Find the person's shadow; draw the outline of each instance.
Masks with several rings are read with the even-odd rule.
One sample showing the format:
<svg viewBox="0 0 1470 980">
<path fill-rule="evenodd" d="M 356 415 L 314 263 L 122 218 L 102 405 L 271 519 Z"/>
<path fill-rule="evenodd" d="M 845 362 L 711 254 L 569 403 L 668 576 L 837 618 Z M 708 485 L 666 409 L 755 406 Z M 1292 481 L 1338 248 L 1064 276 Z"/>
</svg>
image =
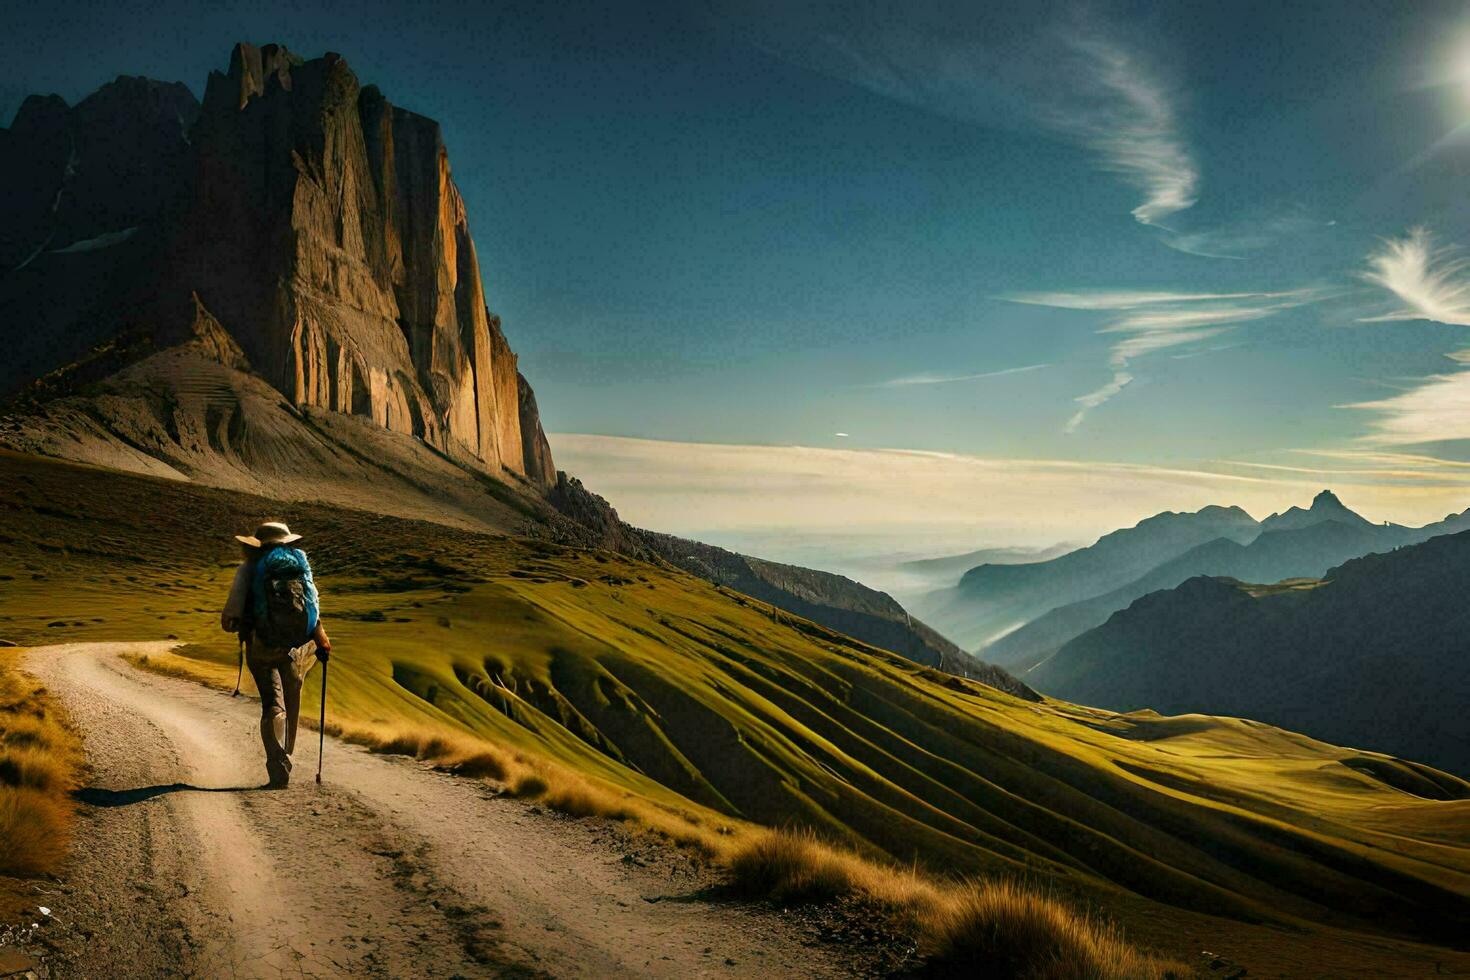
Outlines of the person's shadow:
<svg viewBox="0 0 1470 980">
<path fill-rule="evenodd" d="M 269 789 L 264 785 L 225 787 L 202 787 L 184 783 L 172 783 L 122 790 L 114 790 L 92 787 L 74 790 L 71 797 L 78 802 L 92 806 L 107 808 L 126 806 L 146 801 L 163 795 L 181 792 L 228 793 L 254 792 Z"/>
</svg>

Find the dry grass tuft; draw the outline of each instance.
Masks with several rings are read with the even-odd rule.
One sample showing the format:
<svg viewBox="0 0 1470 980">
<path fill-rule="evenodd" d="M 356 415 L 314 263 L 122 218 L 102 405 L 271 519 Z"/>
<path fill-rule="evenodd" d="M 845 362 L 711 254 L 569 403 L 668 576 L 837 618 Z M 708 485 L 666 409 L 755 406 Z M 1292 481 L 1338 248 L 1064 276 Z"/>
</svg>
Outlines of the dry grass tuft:
<svg viewBox="0 0 1470 980">
<path fill-rule="evenodd" d="M 446 771 L 459 776 L 504 781 L 509 773 L 504 756 L 497 752 L 480 750 L 450 761 L 442 767 Z"/>
<path fill-rule="evenodd" d="M 737 839 L 725 849 L 723 860 L 730 867 L 733 887 L 747 895 L 791 904 L 825 901 L 848 896 L 862 896 L 911 918 L 914 910 L 931 907 L 942 900 L 941 887 L 914 870 L 881 865 L 865 858 L 851 850 L 828 843 L 808 829 L 764 829 Z"/>
<path fill-rule="evenodd" d="M 66 794 L 71 788 L 73 770 L 68 761 L 44 742 L 21 747 L 9 745 L 0 746 L 0 785 L 32 789 L 43 793 Z"/>
<path fill-rule="evenodd" d="M 733 850 L 727 857 L 734 886 L 744 894 L 783 903 L 824 902 L 862 891 L 859 879 L 867 869 L 856 855 L 842 852 L 824 843 L 812 831 L 783 829 L 758 832 Z"/>
<path fill-rule="evenodd" d="M 542 791 L 539 798 L 546 806 L 574 817 L 598 816 L 625 822 L 638 820 L 640 809 L 631 794 L 617 792 L 573 774 L 566 774 L 570 777 L 556 780 Z"/>
<path fill-rule="evenodd" d="M 16 654 L 0 655 L 0 875 L 33 876 L 54 873 L 65 858 L 70 840 L 73 811 L 69 794 L 77 785 L 82 756 L 79 742 L 44 689 L 18 670 Z"/>
<path fill-rule="evenodd" d="M 39 876 L 53 873 L 65 858 L 71 835 L 72 809 L 65 797 L 22 786 L 0 785 L 0 874 L 21 877 Z"/>
<path fill-rule="evenodd" d="M 1184 967 L 1150 957 L 1127 943 L 1115 927 L 1079 914 L 1059 901 L 1010 881 L 964 885 L 920 917 L 922 943 L 931 973 L 943 976 L 1002 976 L 1028 980 L 1161 980 L 1185 975 Z"/>
<path fill-rule="evenodd" d="M 515 775 L 508 780 L 509 787 L 513 795 L 520 797 L 533 798 L 539 798 L 548 791 L 549 786 L 544 778 L 533 772 L 522 772 Z"/>
<path fill-rule="evenodd" d="M 597 816 L 641 825 L 679 843 L 697 846 L 708 854 L 715 852 L 715 834 L 700 827 L 697 818 L 669 811 L 632 794 L 611 787 L 545 759 L 510 753 L 475 737 L 451 732 L 429 732 L 378 727 L 342 729 L 337 734 L 376 753 L 412 756 L 443 771 L 473 778 L 483 778 L 501 784 L 511 796 L 535 801 L 572 817 Z"/>
<path fill-rule="evenodd" d="M 1188 975 L 1185 967 L 1149 956 L 1128 944 L 1114 927 L 1079 914 L 1061 901 L 1012 882 L 953 884 L 936 882 L 910 870 L 884 866 L 825 842 L 808 829 L 762 830 L 737 842 L 725 855 L 735 888 L 746 895 L 786 903 L 824 902 L 851 897 L 874 903 L 888 912 L 895 927 L 915 936 L 925 956 L 929 975 L 1014 977 L 1020 980 L 1157 980 Z"/>
</svg>

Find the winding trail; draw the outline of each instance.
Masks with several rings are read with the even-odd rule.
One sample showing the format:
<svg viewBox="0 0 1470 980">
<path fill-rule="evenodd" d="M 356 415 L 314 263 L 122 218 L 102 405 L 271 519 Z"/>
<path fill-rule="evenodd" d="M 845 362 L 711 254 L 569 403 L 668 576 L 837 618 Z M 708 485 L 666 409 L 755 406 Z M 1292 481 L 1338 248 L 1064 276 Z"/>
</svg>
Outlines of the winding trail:
<svg viewBox="0 0 1470 980">
<path fill-rule="evenodd" d="M 118 655 L 162 651 L 171 643 L 54 645 L 30 650 L 25 667 L 58 696 L 82 732 L 91 770 L 74 851 L 46 938 L 59 976 L 289 976 L 824 977 L 866 972 L 855 956 L 814 940 L 798 924 L 763 908 L 702 898 L 711 876 L 673 849 L 640 840 L 605 821 L 566 819 L 408 760 L 380 756 L 330 740 L 325 784 L 314 784 L 314 733 L 303 731 L 295 781 L 288 790 L 264 791 L 257 704 L 183 681 L 135 670 Z"/>
</svg>

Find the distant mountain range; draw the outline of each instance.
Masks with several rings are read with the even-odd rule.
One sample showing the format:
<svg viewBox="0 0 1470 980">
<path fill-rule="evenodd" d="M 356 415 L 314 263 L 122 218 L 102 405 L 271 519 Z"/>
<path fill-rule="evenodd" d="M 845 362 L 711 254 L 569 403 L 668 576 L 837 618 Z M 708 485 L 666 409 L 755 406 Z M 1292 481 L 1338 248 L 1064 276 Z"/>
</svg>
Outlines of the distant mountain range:
<svg viewBox="0 0 1470 980">
<path fill-rule="evenodd" d="M 959 554 L 900 562 L 897 567 L 904 572 L 937 580 L 949 579 L 945 584 L 952 584 L 970 569 L 984 564 L 999 565 L 1026 564 L 1047 561 L 1076 550 L 1077 545 L 1063 543 L 1041 548 L 1011 547 L 987 548 Z"/>
<path fill-rule="evenodd" d="M 1150 592 L 1172 588 L 1194 576 L 1229 576 L 1252 582 L 1276 582 L 1287 578 L 1316 577 L 1348 559 L 1470 529 L 1470 510 L 1420 528 L 1373 523 L 1347 508 L 1331 491 L 1323 490 L 1307 508 L 1294 507 L 1258 522 L 1239 507 L 1207 507 L 1195 513 L 1164 513 L 1103 537 L 1095 544 L 1051 560 L 1027 565 L 982 565 L 966 572 L 956 587 L 935 593 L 913 605 L 932 624 L 991 662 L 1022 672 L 1045 660 L 1068 641 L 1105 622 L 1110 615 Z"/>
<path fill-rule="evenodd" d="M 966 571 L 956 586 L 932 594 L 917 604 L 917 612 L 967 649 L 977 650 L 1054 608 L 1108 592 L 1196 546 L 1222 537 L 1245 543 L 1259 534 L 1259 524 L 1240 508 L 1211 506 L 1194 513 L 1166 512 L 1144 520 L 1134 527 L 1106 534 L 1094 544 L 1048 560 L 1025 564 L 981 564 Z"/>
<path fill-rule="evenodd" d="M 1171 589 L 1150 594 L 1069 643 L 1024 677 L 1048 695 L 1120 710 L 1148 708 L 1169 714 L 1207 710 L 1285 726 L 1323 740 L 1394 754 L 1462 774 L 1470 773 L 1470 727 L 1464 719 L 1470 700 L 1470 531 L 1348 561 L 1326 572 L 1324 578 L 1257 587 L 1226 578 L 1194 577 Z"/>
<path fill-rule="evenodd" d="M 1199 546 L 1157 567 L 1145 575 L 1102 595 L 1056 608 L 986 648 L 986 658 L 1025 671 L 1053 654 L 1066 642 L 1107 621 L 1108 617 L 1149 593 L 1172 588 L 1195 576 L 1226 576 L 1253 583 L 1272 583 L 1291 578 L 1315 578 L 1348 559 L 1424 541 L 1435 536 L 1470 529 L 1470 510 L 1418 529 L 1393 524 L 1375 525 L 1343 506 L 1331 492 L 1325 491 L 1314 500 L 1310 510 L 1295 508 L 1261 522 L 1261 533 L 1246 545 L 1223 537 Z"/>
</svg>

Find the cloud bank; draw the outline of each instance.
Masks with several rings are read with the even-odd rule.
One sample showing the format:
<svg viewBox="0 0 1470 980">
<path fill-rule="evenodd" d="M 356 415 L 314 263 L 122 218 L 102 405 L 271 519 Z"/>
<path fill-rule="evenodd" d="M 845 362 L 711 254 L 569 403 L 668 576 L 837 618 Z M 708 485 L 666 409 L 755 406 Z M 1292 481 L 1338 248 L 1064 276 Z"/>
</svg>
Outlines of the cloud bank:
<svg viewBox="0 0 1470 980">
<path fill-rule="evenodd" d="M 1459 372 L 1430 376 L 1411 389 L 1386 399 L 1354 403 L 1342 407 L 1373 412 L 1379 416 L 1370 423 L 1370 432 L 1360 441 L 1381 445 L 1414 445 L 1470 439 L 1470 351 L 1449 355 L 1464 366 Z"/>
<path fill-rule="evenodd" d="M 1328 470 L 1241 475 L 1226 463 L 1190 468 L 1113 463 L 1001 459 L 929 452 L 681 443 L 593 435 L 555 434 L 549 436 L 557 462 L 610 500 L 625 519 L 639 526 L 691 535 L 718 533 L 724 539 L 822 538 L 848 553 L 885 546 L 910 551 L 930 545 L 937 554 L 956 544 L 1043 545 L 1059 540 L 1085 540 L 1165 510 L 1192 510 L 1210 504 L 1238 504 L 1259 517 L 1308 500 L 1326 485 L 1371 517 L 1423 523 L 1464 507 L 1470 495 L 1470 469 L 1445 472 L 1407 487 L 1362 472 L 1361 465 L 1340 473 Z M 1410 466 L 1395 457 L 1394 470 Z"/>
</svg>

